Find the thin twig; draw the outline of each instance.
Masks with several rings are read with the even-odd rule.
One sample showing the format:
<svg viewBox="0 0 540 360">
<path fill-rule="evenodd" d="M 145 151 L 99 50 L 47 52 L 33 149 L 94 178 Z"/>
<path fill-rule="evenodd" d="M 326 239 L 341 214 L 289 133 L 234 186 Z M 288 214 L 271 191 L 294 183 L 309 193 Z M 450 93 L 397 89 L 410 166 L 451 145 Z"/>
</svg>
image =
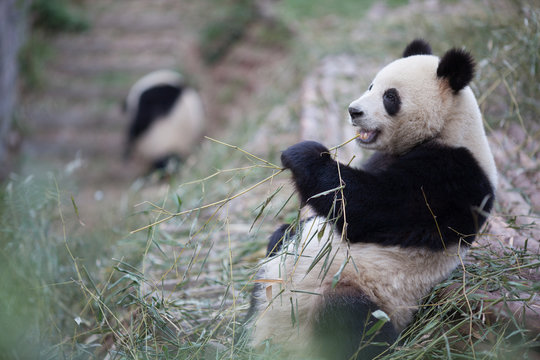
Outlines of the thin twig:
<svg viewBox="0 0 540 360">
<path fill-rule="evenodd" d="M 131 235 L 138 232 L 160 224 L 169 220 L 175 217 L 187 214 L 196 211 L 219 205 L 224 204 L 234 199 L 243 195 L 266 182 L 272 179 L 279 174 L 285 170 L 280 168 L 279 170 L 266 178 L 230 197 L 208 204 L 202 206 L 172 214 L 160 220 L 154 222 L 143 227 L 137 229 L 130 232 Z"/>
<path fill-rule="evenodd" d="M 467 295 L 466 286 L 466 277 L 467 271 L 464 270 L 466 269 L 461 253 L 461 249 L 462 241 L 460 240 L 458 244 L 458 257 L 460 261 L 462 267 L 464 271 L 462 276 L 463 288 L 463 295 L 465 299 L 470 315 L 469 320 L 469 334 L 468 339 L 470 343 L 472 354 L 474 359 L 476 359 L 476 355 L 472 339 L 473 329 L 473 312 L 471 304 Z"/>
<path fill-rule="evenodd" d="M 342 147 L 358 138 L 361 135 L 359 134 L 356 135 L 350 139 L 346 141 L 345 142 L 333 147 L 328 150 L 331 151 L 332 151 Z"/>
<path fill-rule="evenodd" d="M 225 146 L 232 148 L 241 152 L 248 156 L 253 158 L 266 164 L 276 169 L 281 169 L 281 167 L 274 164 L 264 159 L 258 157 L 235 145 L 231 145 L 221 141 L 205 136 L 205 138 L 212 141 Z"/>
<path fill-rule="evenodd" d="M 243 167 L 228 169 L 223 169 L 215 171 L 214 173 L 205 177 L 204 178 L 191 181 L 180 184 L 179 187 L 183 187 L 183 186 L 201 183 L 210 180 L 210 179 L 219 175 L 223 173 L 235 172 L 240 171 L 249 170 L 257 168 L 269 168 L 265 166 L 257 165 L 252 165 L 250 166 Z M 273 166 L 270 168 L 274 168 Z"/>
</svg>

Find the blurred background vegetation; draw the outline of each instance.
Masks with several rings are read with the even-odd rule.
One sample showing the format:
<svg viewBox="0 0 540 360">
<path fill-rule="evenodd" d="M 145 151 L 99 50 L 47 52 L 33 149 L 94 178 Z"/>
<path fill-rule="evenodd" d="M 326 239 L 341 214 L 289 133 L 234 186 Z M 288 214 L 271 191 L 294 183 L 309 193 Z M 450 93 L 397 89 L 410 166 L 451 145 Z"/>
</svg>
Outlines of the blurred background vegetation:
<svg viewBox="0 0 540 360">
<path fill-rule="evenodd" d="M 345 90 L 335 88 L 344 115 L 346 105 L 363 92 L 378 68 L 400 55 L 406 43 L 417 36 L 430 41 L 437 55 L 454 46 L 465 46 L 477 58 L 477 73 L 473 86 L 490 132 L 498 132 L 516 139 L 517 148 L 534 161 L 528 171 L 538 172 L 540 93 L 540 8 L 538 3 L 520 0 L 473 1 L 341 0 L 234 0 L 218 1 L 148 0 L 126 1 L 100 0 L 7 1 L 22 13 L 23 38 L 18 55 L 19 81 L 9 90 L 19 95 L 16 108 L 0 121 L 10 123 L 10 130 L 1 136 L 10 160 L 0 191 L 0 358 L 13 359 L 280 358 L 279 349 L 269 348 L 262 354 L 252 353 L 241 333 L 241 320 L 247 309 L 252 276 L 269 234 L 278 223 L 296 218 L 298 205 L 286 178 L 271 180 L 237 198 L 227 200 L 274 173 L 260 158 L 279 164 L 279 151 L 299 140 L 306 78 L 318 71 L 322 60 L 346 54 L 356 65 Z M 518 298 L 537 297 L 540 283 L 520 281 L 523 269 L 538 273 L 539 256 L 521 250 L 509 249 L 495 261 L 485 249 L 474 251 L 476 261 L 459 270 L 429 296 L 434 305 L 422 309 L 389 358 L 538 359 L 539 335 L 515 318 L 498 322 L 485 321 L 482 299 L 471 297 L 473 308 L 462 307 L 463 287 L 448 296 L 447 289 L 462 285 L 466 273 L 476 288 L 504 289 Z M 120 114 L 118 105 L 135 79 L 158 66 L 179 70 L 201 91 L 212 126 L 207 135 L 249 151 L 249 155 L 207 138 L 187 161 L 180 173 L 164 182 L 139 176 L 139 167 L 120 161 L 126 121 Z M 534 210 L 529 213 L 510 213 L 500 205 L 498 209 L 516 230 L 537 228 L 538 214 L 529 191 L 516 186 L 512 190 L 523 195 Z M 500 171 L 520 172 L 520 165 L 509 158 Z"/>
</svg>

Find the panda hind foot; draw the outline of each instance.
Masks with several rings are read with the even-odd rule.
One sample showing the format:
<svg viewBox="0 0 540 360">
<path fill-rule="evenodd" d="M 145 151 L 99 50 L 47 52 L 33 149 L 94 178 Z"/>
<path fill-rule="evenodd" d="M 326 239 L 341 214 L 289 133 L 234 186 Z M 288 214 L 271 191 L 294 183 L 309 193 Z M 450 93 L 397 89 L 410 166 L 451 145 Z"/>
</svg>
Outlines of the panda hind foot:
<svg viewBox="0 0 540 360">
<path fill-rule="evenodd" d="M 359 289 L 352 286 L 343 286 L 339 286 L 323 296 L 323 304 L 315 322 L 314 337 L 313 341 L 315 353 L 325 359 L 373 359 L 387 350 L 397 339 L 398 335 L 391 322 L 387 322 L 374 333 L 370 333 L 370 329 L 380 321 L 371 314 L 379 308 Z"/>
</svg>

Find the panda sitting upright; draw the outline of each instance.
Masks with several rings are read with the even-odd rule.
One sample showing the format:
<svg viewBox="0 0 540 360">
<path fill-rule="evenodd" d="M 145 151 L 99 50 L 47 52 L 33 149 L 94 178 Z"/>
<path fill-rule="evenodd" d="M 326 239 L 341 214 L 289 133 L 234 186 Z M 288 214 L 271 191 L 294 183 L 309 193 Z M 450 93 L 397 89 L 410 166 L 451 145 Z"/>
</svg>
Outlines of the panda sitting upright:
<svg viewBox="0 0 540 360">
<path fill-rule="evenodd" d="M 290 147 L 282 153 L 281 160 L 285 168 L 290 169 L 302 203 L 310 206 L 317 216 L 302 221 L 298 227 L 284 225 L 271 236 L 267 257 L 263 262 L 257 276 L 248 325 L 253 329 L 252 344 L 258 348 L 267 341 L 280 344 L 291 356 L 330 359 L 368 359 L 381 354 L 397 339 L 397 335 L 410 323 L 420 302 L 435 285 L 446 279 L 457 266 L 491 210 L 497 183 L 497 175 L 493 157 L 489 148 L 476 99 L 468 85 L 474 75 L 474 63 L 470 54 L 460 49 L 451 49 L 441 58 L 431 55 L 431 46 L 422 40 L 415 40 L 404 49 L 403 57 L 389 64 L 378 73 L 366 92 L 349 106 L 350 120 L 357 133 L 359 146 L 376 151 L 361 170 L 334 161 L 325 146 L 313 141 L 305 141 Z M 375 325 L 380 326 L 385 314 L 391 319 L 376 331 L 369 331 Z"/>
</svg>

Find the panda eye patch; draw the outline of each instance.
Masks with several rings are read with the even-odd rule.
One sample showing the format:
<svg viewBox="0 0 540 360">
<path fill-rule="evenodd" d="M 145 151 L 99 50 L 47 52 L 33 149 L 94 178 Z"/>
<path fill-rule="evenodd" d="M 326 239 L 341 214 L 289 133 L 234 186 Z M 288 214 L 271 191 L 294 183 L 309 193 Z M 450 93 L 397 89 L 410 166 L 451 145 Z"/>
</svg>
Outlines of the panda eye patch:
<svg viewBox="0 0 540 360">
<path fill-rule="evenodd" d="M 383 95 L 383 104 L 388 114 L 392 116 L 398 113 L 400 109 L 401 104 L 401 100 L 398 91 L 394 88 L 390 88 L 385 91 Z"/>
</svg>

